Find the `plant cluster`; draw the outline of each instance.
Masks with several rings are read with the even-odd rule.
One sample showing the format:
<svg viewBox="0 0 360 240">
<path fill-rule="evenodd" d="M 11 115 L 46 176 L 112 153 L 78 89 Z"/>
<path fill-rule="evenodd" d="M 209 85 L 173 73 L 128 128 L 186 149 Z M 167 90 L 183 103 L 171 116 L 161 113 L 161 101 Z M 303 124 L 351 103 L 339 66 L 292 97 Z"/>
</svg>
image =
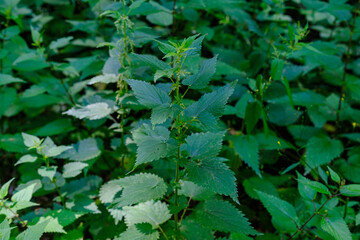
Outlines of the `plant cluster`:
<svg viewBox="0 0 360 240">
<path fill-rule="evenodd" d="M 360 107 L 360 73 L 359 69 L 360 13 L 359 0 L 221 0 L 1 0 L 0 8 L 0 240 L 37 240 L 41 239 L 72 240 L 86 239 L 157 240 L 183 239 L 262 240 L 305 239 L 346 240 L 360 239 Z"/>
</svg>

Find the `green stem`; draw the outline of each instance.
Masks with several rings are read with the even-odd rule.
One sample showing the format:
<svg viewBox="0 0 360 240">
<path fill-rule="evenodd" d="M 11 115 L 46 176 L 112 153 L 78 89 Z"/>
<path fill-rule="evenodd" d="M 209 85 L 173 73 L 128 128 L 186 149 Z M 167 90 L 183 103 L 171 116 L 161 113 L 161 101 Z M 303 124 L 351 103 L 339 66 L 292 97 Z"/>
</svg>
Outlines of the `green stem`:
<svg viewBox="0 0 360 240">
<path fill-rule="evenodd" d="M 23 220 L 22 219 L 20 216 L 9 207 L 7 206 L 2 202 L 0 202 L 0 206 L 4 207 L 5 208 L 11 212 L 21 223 L 23 226 L 23 227 L 27 226 L 27 223 Z"/>
<path fill-rule="evenodd" d="M 161 233 L 162 233 L 166 240 L 170 240 L 169 239 L 166 234 L 163 230 L 160 225 L 158 226 Z"/>
<path fill-rule="evenodd" d="M 192 200 L 191 197 L 190 197 L 187 203 L 187 207 L 185 208 L 182 214 L 180 219 L 179 223 L 180 225 L 182 221 L 185 215 L 185 214 L 189 207 L 191 200 Z"/>
<path fill-rule="evenodd" d="M 64 208 L 66 208 L 66 204 L 65 199 L 62 195 L 58 186 L 56 183 L 56 180 L 51 182 L 55 183 L 54 184 L 57 192 L 59 196 L 61 202 Z"/>
</svg>

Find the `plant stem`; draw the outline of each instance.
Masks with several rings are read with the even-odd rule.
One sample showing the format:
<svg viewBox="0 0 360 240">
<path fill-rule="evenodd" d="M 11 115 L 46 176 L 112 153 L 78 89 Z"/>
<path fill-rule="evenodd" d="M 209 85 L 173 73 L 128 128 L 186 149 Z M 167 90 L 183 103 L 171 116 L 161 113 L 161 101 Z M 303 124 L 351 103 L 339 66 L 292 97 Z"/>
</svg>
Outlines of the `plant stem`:
<svg viewBox="0 0 360 240">
<path fill-rule="evenodd" d="M 313 215 L 299 228 L 297 230 L 294 234 L 290 236 L 291 237 L 287 239 L 290 240 L 294 238 L 297 234 L 297 233 L 302 231 L 305 226 L 312 220 L 325 205 L 332 197 L 331 197 L 329 198 L 322 204 L 318 210 L 319 211 L 315 211 Z"/>
<path fill-rule="evenodd" d="M 345 207 L 343 219 L 344 217 L 344 221 L 347 215 L 348 209 L 348 204 L 349 198 L 346 198 Z"/>
<path fill-rule="evenodd" d="M 190 197 L 187 203 L 187 206 L 184 210 L 181 216 L 179 223 L 181 224 L 182 221 L 184 217 L 186 212 L 188 209 L 190 203 L 192 199 L 190 198 L 192 197 Z"/>
<path fill-rule="evenodd" d="M 341 107 L 342 107 L 342 102 L 344 97 L 345 87 L 346 73 L 348 64 L 350 57 L 350 53 L 355 25 L 356 21 L 357 13 L 359 9 L 360 0 L 359 0 L 357 4 L 357 5 L 353 19 L 353 22 L 351 27 L 350 28 L 350 37 L 348 43 L 344 68 L 341 85 L 341 89 L 340 96 L 338 104 L 338 106 L 336 114 L 336 126 L 340 125 L 339 124 Z M 338 131 L 335 132 L 338 134 Z"/>
<path fill-rule="evenodd" d="M 74 100 L 68 90 L 63 79 L 61 77 L 61 82 L 64 89 L 69 99 L 72 104 L 72 105 L 76 105 Z"/>
<path fill-rule="evenodd" d="M 170 240 L 169 239 L 166 234 L 163 230 L 159 224 L 158 228 L 159 226 L 159 229 L 165 238 L 166 240 Z"/>
<path fill-rule="evenodd" d="M 28 224 L 15 212 L 9 207 L 7 206 L 2 202 L 0 202 L 0 206 L 1 206 L 5 208 L 11 212 L 21 223 L 23 226 L 24 227 Z"/>
</svg>

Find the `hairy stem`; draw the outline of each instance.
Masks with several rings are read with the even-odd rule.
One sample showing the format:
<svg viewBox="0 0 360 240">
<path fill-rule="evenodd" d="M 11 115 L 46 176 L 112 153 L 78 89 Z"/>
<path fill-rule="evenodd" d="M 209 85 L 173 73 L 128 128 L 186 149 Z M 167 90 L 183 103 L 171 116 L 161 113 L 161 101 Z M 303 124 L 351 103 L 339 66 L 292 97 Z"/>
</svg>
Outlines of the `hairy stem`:
<svg viewBox="0 0 360 240">
<path fill-rule="evenodd" d="M 0 202 L 0 206 L 5 208 L 11 212 L 21 223 L 23 226 L 23 227 L 27 226 L 27 223 L 15 212 L 9 207 L 7 206 L 2 202 Z"/>
</svg>

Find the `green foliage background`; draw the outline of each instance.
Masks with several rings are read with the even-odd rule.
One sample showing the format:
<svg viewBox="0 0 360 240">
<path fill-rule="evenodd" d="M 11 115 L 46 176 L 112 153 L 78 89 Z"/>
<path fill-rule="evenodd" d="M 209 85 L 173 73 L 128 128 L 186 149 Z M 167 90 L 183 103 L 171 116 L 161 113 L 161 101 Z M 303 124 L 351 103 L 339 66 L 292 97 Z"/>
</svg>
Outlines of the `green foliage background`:
<svg viewBox="0 0 360 240">
<path fill-rule="evenodd" d="M 0 239 L 195 239 L 305 239 L 348 240 L 360 238 L 360 146 L 360 25 L 359 2 L 355 0 L 134 0 L 0 0 Z"/>
</svg>

